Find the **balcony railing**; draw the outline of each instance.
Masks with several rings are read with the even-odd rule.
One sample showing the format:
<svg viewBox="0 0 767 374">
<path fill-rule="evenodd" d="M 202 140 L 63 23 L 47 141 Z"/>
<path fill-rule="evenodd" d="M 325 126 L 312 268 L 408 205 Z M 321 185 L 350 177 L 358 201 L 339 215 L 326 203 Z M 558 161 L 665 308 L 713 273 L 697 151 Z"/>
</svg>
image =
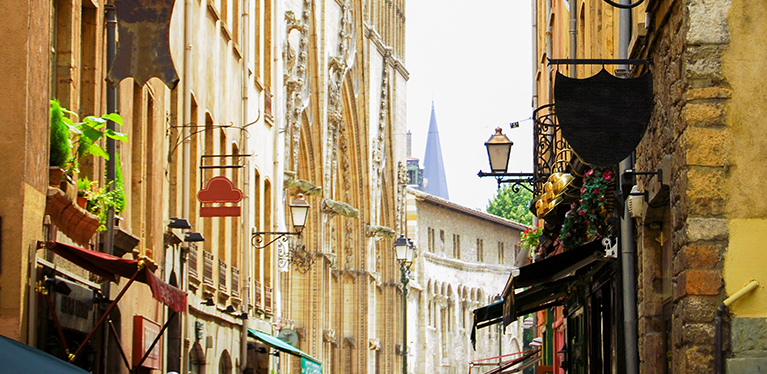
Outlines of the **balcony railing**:
<svg viewBox="0 0 767 374">
<path fill-rule="evenodd" d="M 263 308 L 262 301 L 262 286 L 261 282 L 257 281 L 254 281 L 254 305 L 256 309 L 261 309 Z"/>
<path fill-rule="evenodd" d="M 204 259 L 203 268 L 203 283 L 212 286 L 214 285 L 213 278 L 213 268 L 214 258 L 212 253 L 203 249 L 203 261 Z"/>
<path fill-rule="evenodd" d="M 240 297 L 240 272 L 238 268 L 232 266 L 231 271 L 231 293 L 233 297 Z"/>
<path fill-rule="evenodd" d="M 187 260 L 188 274 L 190 282 L 196 284 L 194 285 L 199 285 L 198 264 L 198 249 L 195 243 L 190 243 L 187 254 Z"/>
<path fill-rule="evenodd" d="M 219 259 L 219 270 L 218 272 L 219 276 L 218 280 L 219 282 L 218 287 L 219 291 L 226 293 L 227 291 L 227 266 L 226 262 L 222 259 Z"/>
<path fill-rule="evenodd" d="M 272 305 L 272 288 L 268 286 L 264 286 L 264 311 L 267 313 L 271 313 L 273 312 Z"/>
</svg>

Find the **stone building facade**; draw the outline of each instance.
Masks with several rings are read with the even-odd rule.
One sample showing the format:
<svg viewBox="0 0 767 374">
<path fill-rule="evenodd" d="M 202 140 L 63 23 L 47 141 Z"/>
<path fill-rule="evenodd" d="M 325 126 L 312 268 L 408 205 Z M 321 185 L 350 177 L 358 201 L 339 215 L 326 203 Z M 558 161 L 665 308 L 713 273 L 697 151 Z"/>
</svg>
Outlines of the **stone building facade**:
<svg viewBox="0 0 767 374">
<path fill-rule="evenodd" d="M 765 359 L 764 318 L 767 314 L 764 287 L 767 272 L 755 265 L 763 256 L 756 251 L 766 216 L 758 185 L 764 174 L 759 172 L 766 140 L 762 121 L 767 107 L 759 98 L 764 89 L 764 78 L 758 72 L 765 64 L 763 23 L 755 21 L 767 15 L 767 5 L 743 0 L 714 1 L 680 0 L 629 1 L 639 5 L 624 13 L 601 0 L 560 1 L 536 1 L 537 56 L 556 58 L 617 58 L 620 54 L 619 24 L 622 17 L 631 17 L 626 57 L 650 60 L 649 66 L 632 66 L 629 73 L 635 76 L 649 70 L 653 75 L 654 107 L 650 124 L 633 157 L 635 171 L 662 171 L 662 176 L 636 176 L 636 185 L 648 194 L 631 225 L 635 230 L 637 261 L 638 371 L 644 373 L 711 373 L 724 368 L 730 372 L 763 372 Z M 551 102 L 552 69 L 539 59 L 535 94 L 541 104 Z M 579 79 L 594 74 L 601 66 L 558 67 Z M 754 280 L 761 285 L 729 301 L 726 309 L 722 303 Z M 722 334 L 721 347 L 716 336 Z"/>
<path fill-rule="evenodd" d="M 471 361 L 520 352 L 523 346 L 521 324 L 517 321 L 504 329 L 494 326 L 477 330 L 476 349 L 472 347 L 470 336 L 473 324 L 473 310 L 490 303 L 501 293 L 520 249 L 518 245 L 521 233 L 528 228 L 521 224 L 465 207 L 408 187 L 407 194 L 408 219 L 407 233 L 413 240 L 419 251 L 411 270 L 411 291 L 408 298 L 408 347 L 411 373 L 436 373 L 451 374 L 468 372 Z M 479 373 L 489 370 L 492 366 L 476 366 L 471 371 Z"/>
<path fill-rule="evenodd" d="M 405 67 L 405 0 L 383 2 L 294 0 L 284 2 L 278 12 L 286 20 L 278 25 L 278 32 L 285 37 L 279 46 L 282 59 L 279 87 L 285 88 L 275 106 L 282 115 L 276 126 L 286 131 L 278 146 L 285 151 L 278 155 L 284 169 L 312 186 L 307 198 L 313 206 L 308 224 L 300 238 L 277 244 L 280 255 L 279 298 L 275 306 L 283 330 L 296 335 L 298 348 L 321 360 L 324 373 L 390 373 L 399 371 L 401 361 L 395 349 L 399 320 L 394 318 L 399 272 L 392 249 L 396 234 L 404 232 L 406 169 L 406 86 L 409 74 Z M 282 372 L 297 372 L 301 369 L 298 357 L 280 361 Z"/>
<path fill-rule="evenodd" d="M 639 25 L 639 36 L 633 46 L 632 55 L 653 60 L 656 104 L 653 119 L 643 141 L 637 149 L 637 169 L 646 170 L 662 169 L 668 192 L 660 191 L 657 181 L 640 179 L 638 183 L 661 203 L 645 205 L 644 219 L 638 224 L 639 286 L 638 300 L 641 371 L 649 373 L 673 372 L 677 373 L 712 372 L 716 365 L 716 355 L 723 355 L 724 367 L 730 372 L 765 372 L 764 318 L 767 314 L 767 299 L 761 286 L 730 306 L 730 335 L 725 317 L 723 353 L 716 350 L 717 310 L 723 300 L 754 280 L 764 284 L 767 272 L 753 265 L 762 256 L 754 249 L 767 217 L 758 189 L 751 188 L 761 179 L 758 166 L 765 159 L 761 150 L 767 140 L 762 122 L 767 106 L 755 98 L 763 91 L 764 79 L 755 71 L 765 66 L 764 53 L 758 46 L 763 42 L 764 25 L 752 21 L 767 14 L 767 5 L 736 0 L 712 3 L 697 1 L 658 1 L 647 5 L 648 25 Z"/>
</svg>

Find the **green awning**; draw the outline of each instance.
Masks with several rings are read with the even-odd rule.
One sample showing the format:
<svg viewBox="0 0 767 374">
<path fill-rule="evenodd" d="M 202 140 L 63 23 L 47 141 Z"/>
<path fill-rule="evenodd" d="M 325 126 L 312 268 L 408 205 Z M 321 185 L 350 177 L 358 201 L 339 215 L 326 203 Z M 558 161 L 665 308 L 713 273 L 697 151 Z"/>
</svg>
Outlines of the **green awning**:
<svg viewBox="0 0 767 374">
<path fill-rule="evenodd" d="M 37 374 L 50 373 L 73 374 L 88 374 L 87 371 L 53 356 L 45 352 L 1 335 L 0 336 L 0 359 L 2 362 L 2 372 L 8 374 Z"/>
<path fill-rule="evenodd" d="M 296 356 L 301 357 L 314 362 L 321 365 L 321 361 L 295 347 L 284 341 L 278 338 L 262 332 L 252 329 L 248 329 L 249 334 L 253 337 L 271 346 L 276 349 Z"/>
</svg>

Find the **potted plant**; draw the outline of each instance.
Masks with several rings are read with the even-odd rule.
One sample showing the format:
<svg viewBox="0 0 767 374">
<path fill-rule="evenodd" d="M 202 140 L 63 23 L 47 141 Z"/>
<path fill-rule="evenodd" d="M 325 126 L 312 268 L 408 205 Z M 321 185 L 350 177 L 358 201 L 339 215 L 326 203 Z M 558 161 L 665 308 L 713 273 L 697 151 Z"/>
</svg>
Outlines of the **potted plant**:
<svg viewBox="0 0 767 374">
<path fill-rule="evenodd" d="M 50 100 L 50 137 L 49 174 L 49 185 L 58 187 L 64 174 L 64 169 L 70 157 L 70 151 L 71 147 L 69 127 L 65 120 L 70 120 L 64 115 L 65 111 L 57 100 Z"/>
<path fill-rule="evenodd" d="M 520 237 L 520 241 L 518 245 L 526 250 L 530 253 L 531 258 L 533 257 L 535 248 L 538 246 L 541 234 L 544 228 L 542 222 L 538 222 L 540 223 L 536 226 L 528 229 L 523 232 Z"/>
</svg>

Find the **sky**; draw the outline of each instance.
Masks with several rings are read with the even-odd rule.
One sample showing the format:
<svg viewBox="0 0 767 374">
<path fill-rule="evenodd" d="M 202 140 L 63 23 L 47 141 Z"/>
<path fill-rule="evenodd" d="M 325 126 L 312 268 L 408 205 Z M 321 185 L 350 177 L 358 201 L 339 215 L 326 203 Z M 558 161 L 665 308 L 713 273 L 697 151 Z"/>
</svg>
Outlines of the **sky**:
<svg viewBox="0 0 767 374">
<path fill-rule="evenodd" d="M 407 0 L 406 53 L 405 64 L 410 74 L 407 89 L 408 128 L 412 135 L 412 156 L 423 161 L 432 103 L 434 104 L 445 168 L 450 201 L 483 211 L 496 192 L 497 184 L 494 178 L 476 176 L 480 170 L 490 172 L 485 143 L 499 126 L 514 143 L 508 172 L 532 172 L 532 57 L 530 0 L 475 0 L 470 2 L 454 0 Z M 518 121 L 521 127 L 511 130 L 509 125 Z"/>
</svg>

